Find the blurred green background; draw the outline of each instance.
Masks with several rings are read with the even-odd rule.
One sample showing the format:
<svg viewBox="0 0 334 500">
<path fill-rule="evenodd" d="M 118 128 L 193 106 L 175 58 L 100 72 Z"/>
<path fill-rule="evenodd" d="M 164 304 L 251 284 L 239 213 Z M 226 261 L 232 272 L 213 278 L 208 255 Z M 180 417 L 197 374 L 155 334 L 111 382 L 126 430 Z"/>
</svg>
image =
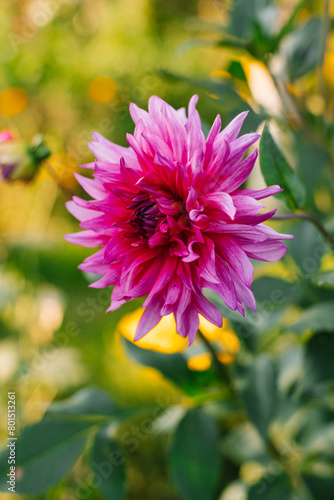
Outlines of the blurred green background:
<svg viewBox="0 0 334 500">
<path fill-rule="evenodd" d="M 274 228 L 296 234 L 282 263 L 257 265 L 254 292 L 259 305 L 259 315 L 247 314 L 245 320 L 219 306 L 242 345 L 234 364 L 234 353 L 223 360 L 243 398 L 244 412 L 234 406 L 233 397 L 221 384 L 215 370 L 205 356 L 192 363 L 188 360 L 205 352 L 199 341 L 192 351 L 158 357 L 125 344 L 116 331 L 119 320 L 142 305 L 140 300 L 126 305 L 114 313 L 104 314 L 110 300 L 110 290 L 88 289 L 90 278 L 76 268 L 91 251 L 63 242 L 63 235 L 79 228 L 63 206 L 73 192 L 81 194 L 72 172 L 93 158 L 87 146 L 95 129 L 114 142 L 125 145 L 125 133 L 134 131 L 128 108 L 131 101 L 146 109 L 149 96 L 155 93 L 177 108 L 186 105 L 193 93 L 200 93 L 198 106 L 206 132 L 219 112 L 225 124 L 241 110 L 251 110 L 243 131 L 260 130 L 265 119 L 270 120 L 273 134 L 304 185 L 305 196 L 303 209 L 320 219 L 329 231 L 333 231 L 334 99 L 334 65 L 333 2 L 324 1 L 214 0 L 2 0 L 0 23 L 0 130 L 8 129 L 28 143 L 40 132 L 53 153 L 30 185 L 0 183 L 0 330 L 1 436 L 6 439 L 7 391 L 15 390 L 19 404 L 18 429 L 41 419 L 51 401 L 64 399 L 89 385 L 110 393 L 117 404 L 131 412 L 113 432 L 113 436 L 134 435 L 133 427 L 142 423 L 143 415 L 130 408 L 143 408 L 144 415 L 169 411 L 153 432 L 145 432 L 134 452 L 129 443 L 120 445 L 127 462 L 126 500 L 171 500 L 200 498 L 182 487 L 174 471 L 179 459 L 178 441 L 171 446 L 171 437 L 188 408 L 203 407 L 219 428 L 219 436 L 213 440 L 223 459 L 216 464 L 219 478 L 211 495 L 211 477 L 203 479 L 209 499 L 332 500 L 334 488 L 333 444 L 334 260 L 331 248 L 309 221 L 272 222 Z M 123 492 L 111 497 L 101 493 L 89 474 L 92 436 L 69 475 L 45 493 L 30 491 L 35 499 L 123 498 Z M 258 189 L 266 185 L 257 165 L 247 186 Z M 202 434 L 200 419 L 190 413 L 196 439 Z M 281 200 L 269 200 L 266 207 L 287 211 Z M 271 429 L 266 451 L 259 436 Z M 203 440 L 210 427 L 204 418 Z M 201 472 L 184 471 L 194 479 Z M 175 460 L 169 465 L 170 452 Z"/>
</svg>

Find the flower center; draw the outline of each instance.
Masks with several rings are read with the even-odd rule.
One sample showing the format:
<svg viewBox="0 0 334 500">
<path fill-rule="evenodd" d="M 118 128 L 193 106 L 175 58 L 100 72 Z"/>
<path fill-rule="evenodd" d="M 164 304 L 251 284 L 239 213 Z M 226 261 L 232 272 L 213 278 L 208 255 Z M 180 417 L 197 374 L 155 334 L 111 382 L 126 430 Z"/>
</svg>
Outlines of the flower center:
<svg viewBox="0 0 334 500">
<path fill-rule="evenodd" d="M 143 194 L 136 197 L 132 200 L 133 202 L 130 206 L 126 207 L 133 210 L 133 214 L 127 223 L 136 228 L 142 236 L 150 237 L 151 235 L 155 233 L 159 220 L 163 217 L 156 203 L 151 200 L 147 194 Z"/>
</svg>

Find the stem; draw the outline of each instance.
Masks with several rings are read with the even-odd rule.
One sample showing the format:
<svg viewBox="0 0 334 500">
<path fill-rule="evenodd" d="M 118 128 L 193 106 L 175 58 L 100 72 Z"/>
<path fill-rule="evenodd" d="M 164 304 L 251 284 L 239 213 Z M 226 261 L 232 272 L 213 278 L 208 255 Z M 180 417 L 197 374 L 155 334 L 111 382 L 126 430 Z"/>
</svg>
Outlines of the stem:
<svg viewBox="0 0 334 500">
<path fill-rule="evenodd" d="M 315 216 L 311 214 L 305 213 L 292 213 L 294 214 L 290 214 L 276 215 L 272 217 L 272 220 L 282 220 L 301 219 L 308 220 L 313 223 L 328 242 L 331 246 L 334 251 L 334 239 L 331 234 L 327 231 L 320 220 Z"/>
<path fill-rule="evenodd" d="M 202 342 L 205 346 L 211 355 L 213 363 L 216 369 L 217 373 L 225 384 L 228 386 L 234 396 L 235 393 L 232 380 L 225 366 L 219 361 L 218 354 L 215 348 L 212 343 L 211 344 L 199 329 L 198 334 Z"/>
</svg>

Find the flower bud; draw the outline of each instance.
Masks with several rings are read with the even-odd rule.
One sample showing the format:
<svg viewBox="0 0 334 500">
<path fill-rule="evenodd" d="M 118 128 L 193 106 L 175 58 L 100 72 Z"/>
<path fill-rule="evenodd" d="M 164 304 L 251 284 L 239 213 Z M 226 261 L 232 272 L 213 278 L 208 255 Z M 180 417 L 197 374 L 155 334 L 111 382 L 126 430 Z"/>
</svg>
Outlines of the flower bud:
<svg viewBox="0 0 334 500">
<path fill-rule="evenodd" d="M 9 130 L 0 131 L 0 167 L 2 179 L 11 182 L 19 180 L 28 183 L 34 178 L 39 169 L 41 162 L 50 156 L 50 151 L 44 144 L 42 136 L 35 136 L 31 145 L 28 145 L 24 142 L 18 139 L 15 139 Z"/>
</svg>

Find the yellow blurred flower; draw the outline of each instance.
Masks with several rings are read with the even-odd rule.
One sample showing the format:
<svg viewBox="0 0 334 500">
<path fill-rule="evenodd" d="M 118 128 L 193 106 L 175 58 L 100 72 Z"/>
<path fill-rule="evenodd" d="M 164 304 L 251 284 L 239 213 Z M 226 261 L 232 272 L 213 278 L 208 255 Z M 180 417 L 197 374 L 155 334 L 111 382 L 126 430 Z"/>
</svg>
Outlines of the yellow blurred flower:
<svg viewBox="0 0 334 500">
<path fill-rule="evenodd" d="M 115 98 L 117 89 L 115 82 L 109 77 L 103 76 L 97 76 L 90 82 L 89 87 L 89 94 L 92 100 L 101 103 L 105 103 L 109 102 Z"/>
<path fill-rule="evenodd" d="M 190 370 L 197 371 L 205 371 L 209 369 L 211 365 L 211 355 L 208 353 L 202 353 L 195 355 L 188 359 L 187 364 L 187 365 Z"/>
<path fill-rule="evenodd" d="M 62 188 L 69 189 L 74 189 L 77 185 L 77 181 L 74 175 L 78 168 L 77 162 L 73 156 L 69 153 L 64 152 L 60 152 L 52 155 L 48 160 L 48 167 L 53 171 L 48 173 L 54 176 Z M 42 175 L 47 175 L 47 171 L 45 168 Z"/>
<path fill-rule="evenodd" d="M 22 112 L 27 106 L 28 102 L 28 98 L 27 94 L 24 89 L 16 87 L 12 87 L 6 89 L 0 93 L 0 113 L 6 116 L 14 116 Z"/>
<path fill-rule="evenodd" d="M 138 323 L 143 313 L 144 309 L 140 308 L 135 311 L 125 315 L 118 324 L 118 329 L 123 336 L 135 344 L 139 347 L 165 353 L 174 353 L 182 351 L 187 345 L 187 339 L 185 339 L 176 333 L 176 326 L 174 318 L 172 314 L 163 317 L 156 327 L 155 327 L 144 337 L 138 341 L 134 342 L 134 337 Z"/>
<path fill-rule="evenodd" d="M 163 317 L 157 326 L 152 329 L 147 335 L 135 343 L 134 340 L 135 332 L 139 321 L 144 310 L 140 308 L 135 311 L 125 315 L 118 324 L 118 331 L 127 339 L 143 349 L 148 349 L 168 354 L 180 352 L 187 348 L 187 340 L 176 333 L 176 327 L 175 320 L 172 314 Z M 227 320 L 224 320 L 224 324 L 222 328 L 218 328 L 203 317 L 199 315 L 200 322 L 199 327 L 200 330 L 210 342 L 215 342 L 219 350 L 218 355 L 218 359 L 224 364 L 229 364 L 233 362 L 236 354 L 240 348 L 240 343 L 238 338 L 234 331 L 229 327 Z M 211 357 L 209 353 L 198 353 L 188 359 L 188 367 L 193 370 L 202 371 L 209 369 L 211 365 Z"/>
<path fill-rule="evenodd" d="M 210 74 L 211 77 L 216 77 L 224 79 L 231 79 L 231 77 L 230 73 L 224 70 L 219 69 L 215 69 L 211 71 Z"/>
</svg>

